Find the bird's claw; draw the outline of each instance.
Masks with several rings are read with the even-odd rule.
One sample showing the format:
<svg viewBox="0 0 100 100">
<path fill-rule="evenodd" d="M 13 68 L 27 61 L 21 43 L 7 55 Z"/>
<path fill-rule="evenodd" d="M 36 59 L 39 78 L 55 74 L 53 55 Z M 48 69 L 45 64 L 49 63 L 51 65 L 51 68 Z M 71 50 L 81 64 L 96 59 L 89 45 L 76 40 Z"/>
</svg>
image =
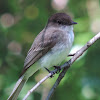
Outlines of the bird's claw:
<svg viewBox="0 0 100 100">
<path fill-rule="evenodd" d="M 50 73 L 51 73 L 51 77 L 50 75 L 51 78 L 55 76 L 52 76 L 55 74 L 54 71 L 50 71 L 49 69 L 45 67 L 46 70 Z"/>
<path fill-rule="evenodd" d="M 61 70 L 62 69 L 58 66 L 54 66 L 54 68 L 58 70 L 56 73 L 58 74 Z"/>
</svg>

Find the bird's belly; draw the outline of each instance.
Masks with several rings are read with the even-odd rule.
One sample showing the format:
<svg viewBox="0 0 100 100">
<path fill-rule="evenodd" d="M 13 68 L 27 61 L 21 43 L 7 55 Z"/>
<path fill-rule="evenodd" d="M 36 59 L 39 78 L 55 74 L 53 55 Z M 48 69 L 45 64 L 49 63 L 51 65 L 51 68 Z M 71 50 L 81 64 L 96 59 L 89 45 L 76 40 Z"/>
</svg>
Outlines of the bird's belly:
<svg viewBox="0 0 100 100">
<path fill-rule="evenodd" d="M 70 50 L 67 48 L 61 48 L 57 50 L 53 50 L 49 52 L 43 57 L 39 60 L 41 67 L 45 67 L 49 68 L 50 67 L 59 65 L 63 60 L 65 60 Z"/>
<path fill-rule="evenodd" d="M 65 60 L 70 51 L 70 49 L 71 49 L 74 38 L 74 36 L 73 31 L 68 34 L 66 34 L 65 38 L 66 42 L 63 42 L 63 41 L 57 44 L 46 54 L 39 60 L 39 62 L 41 66 L 41 67 L 45 67 L 49 68 L 50 67 L 59 65 L 63 60 Z M 66 39 L 67 38 L 69 39 Z"/>
<path fill-rule="evenodd" d="M 34 64 L 26 71 L 25 76 L 26 79 L 33 75 L 36 71 L 42 67 L 43 68 L 44 67 L 48 68 L 59 65 L 64 59 L 66 59 L 68 53 L 68 49 L 61 49 L 63 50 L 59 50 L 53 51 L 55 50 L 51 51 L 50 51 L 40 59 L 39 60 L 39 61 Z"/>
</svg>

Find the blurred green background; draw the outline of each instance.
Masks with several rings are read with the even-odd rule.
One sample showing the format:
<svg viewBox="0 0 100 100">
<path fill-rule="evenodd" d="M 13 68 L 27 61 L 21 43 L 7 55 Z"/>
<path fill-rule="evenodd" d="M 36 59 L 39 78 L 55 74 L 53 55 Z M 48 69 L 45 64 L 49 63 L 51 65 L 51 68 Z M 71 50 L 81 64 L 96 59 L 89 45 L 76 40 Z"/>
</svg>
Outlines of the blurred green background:
<svg viewBox="0 0 100 100">
<path fill-rule="evenodd" d="M 81 47 L 96 34 L 100 31 L 100 0 L 0 0 L 0 100 L 6 100 L 7 98 L 10 94 L 15 84 L 18 79 L 23 67 L 25 57 L 32 43 L 39 32 L 43 29 L 46 24 L 48 17 L 57 12 L 65 12 L 69 14 L 78 24 L 74 26 L 75 38 L 74 44 L 73 45 L 72 52 L 76 51 Z M 95 44 L 86 51 L 86 53 L 75 62 L 68 71 L 65 76 L 56 90 L 51 100 L 100 100 L 100 40 L 98 40 Z M 51 78 L 46 81 L 33 93 L 29 96 L 28 100 L 45 100 L 46 96 L 47 96 L 49 91 L 53 85 L 58 75 L 55 75 L 55 77 L 51 79 Z M 40 70 L 34 74 L 28 81 L 25 85 L 19 96 L 18 100 L 22 100 L 22 99 L 25 95 L 29 89 L 30 89 L 41 79 L 46 75 L 49 74 L 44 70 Z"/>
</svg>

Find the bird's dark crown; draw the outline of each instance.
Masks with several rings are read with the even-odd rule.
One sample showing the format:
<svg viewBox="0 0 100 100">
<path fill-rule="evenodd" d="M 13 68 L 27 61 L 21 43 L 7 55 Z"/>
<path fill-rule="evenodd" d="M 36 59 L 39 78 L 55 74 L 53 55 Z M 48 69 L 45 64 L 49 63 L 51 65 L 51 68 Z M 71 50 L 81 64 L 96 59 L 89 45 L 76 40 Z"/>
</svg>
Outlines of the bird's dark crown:
<svg viewBox="0 0 100 100">
<path fill-rule="evenodd" d="M 75 22 L 73 22 L 71 18 L 68 14 L 64 13 L 57 13 L 55 14 L 54 14 L 49 18 L 48 23 L 52 23 L 64 25 L 69 25 L 78 24 Z"/>
</svg>

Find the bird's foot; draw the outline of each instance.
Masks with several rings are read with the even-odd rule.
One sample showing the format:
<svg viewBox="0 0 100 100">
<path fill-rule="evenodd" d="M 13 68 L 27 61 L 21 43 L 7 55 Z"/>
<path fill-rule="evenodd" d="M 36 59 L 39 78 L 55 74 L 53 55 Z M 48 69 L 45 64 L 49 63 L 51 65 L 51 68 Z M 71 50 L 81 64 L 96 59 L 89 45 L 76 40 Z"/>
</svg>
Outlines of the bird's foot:
<svg viewBox="0 0 100 100">
<path fill-rule="evenodd" d="M 50 71 L 48 68 L 44 67 L 50 74 L 51 72 L 51 77 L 50 75 L 51 78 L 55 76 L 52 75 L 55 74 L 54 71 Z"/>
<path fill-rule="evenodd" d="M 59 71 L 55 72 L 58 74 L 61 70 L 62 69 L 58 66 L 52 66 Z"/>
</svg>

